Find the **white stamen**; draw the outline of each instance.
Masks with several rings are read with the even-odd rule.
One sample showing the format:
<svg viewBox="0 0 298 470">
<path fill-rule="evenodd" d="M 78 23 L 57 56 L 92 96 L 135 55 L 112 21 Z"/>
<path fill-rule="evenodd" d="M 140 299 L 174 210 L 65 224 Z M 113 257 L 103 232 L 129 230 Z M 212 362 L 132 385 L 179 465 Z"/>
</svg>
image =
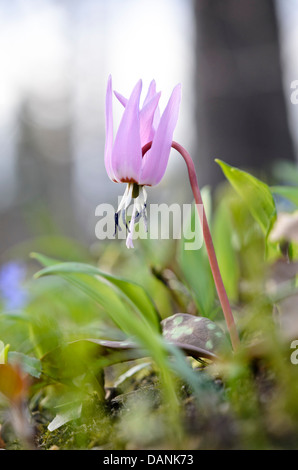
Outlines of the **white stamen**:
<svg viewBox="0 0 298 470">
<path fill-rule="evenodd" d="M 134 203 L 132 215 L 129 225 L 129 233 L 127 237 L 126 244 L 127 248 L 134 248 L 133 241 L 134 229 L 136 216 L 137 206 L 136 200 Z"/>
<path fill-rule="evenodd" d="M 126 187 L 126 189 L 118 207 L 118 208 L 117 212 L 119 213 L 122 209 L 126 210 L 129 206 L 131 202 L 132 197 L 133 185 L 134 184 L 128 183 Z"/>
<path fill-rule="evenodd" d="M 144 187 L 140 187 L 139 195 L 135 198 L 132 197 L 134 186 L 132 183 L 128 183 L 126 189 L 118 207 L 117 215 L 121 213 L 123 225 L 127 228 L 128 232 L 126 243 L 127 248 L 134 248 L 133 242 L 134 228 L 142 216 L 144 220 L 144 225 L 146 232 L 148 231 L 147 224 L 147 216 L 146 205 L 147 195 L 146 191 Z M 132 216 L 130 221 L 127 226 L 126 219 L 126 211 L 131 203 L 132 199 L 134 199 Z M 119 230 L 121 230 L 119 224 L 119 217 L 116 223 L 116 230 L 119 226 Z"/>
</svg>

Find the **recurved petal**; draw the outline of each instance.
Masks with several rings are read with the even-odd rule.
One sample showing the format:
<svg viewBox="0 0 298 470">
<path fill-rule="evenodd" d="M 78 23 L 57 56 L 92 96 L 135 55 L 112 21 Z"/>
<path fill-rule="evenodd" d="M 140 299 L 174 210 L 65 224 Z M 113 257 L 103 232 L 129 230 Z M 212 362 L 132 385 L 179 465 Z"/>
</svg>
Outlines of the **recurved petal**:
<svg viewBox="0 0 298 470">
<path fill-rule="evenodd" d="M 149 86 L 147 94 L 144 101 L 143 106 L 142 108 L 146 107 L 146 106 L 156 94 L 156 85 L 155 80 L 152 80 Z M 119 102 L 125 107 L 128 101 L 128 99 L 123 96 L 123 95 L 116 91 L 114 91 L 114 93 Z"/>
<path fill-rule="evenodd" d="M 149 102 L 141 109 L 140 114 L 140 129 L 141 143 L 142 147 L 153 139 L 154 135 L 153 121 L 155 113 L 160 97 L 160 92 L 153 96 Z"/>
<path fill-rule="evenodd" d="M 115 175 L 113 171 L 111 161 L 112 157 L 113 141 L 113 124 L 112 101 L 112 79 L 111 74 L 108 79 L 107 89 L 106 96 L 106 120 L 105 127 L 106 131 L 105 150 L 105 165 L 109 178 L 115 181 L 116 179 Z"/>
<path fill-rule="evenodd" d="M 145 99 L 143 104 L 143 108 L 146 107 L 149 102 L 156 94 L 156 84 L 155 80 L 152 80 L 149 86 L 149 88 Z M 157 106 L 154 113 L 152 125 L 153 129 L 153 133 L 154 135 L 154 131 L 157 129 L 160 119 L 160 113 L 158 105 Z"/>
<path fill-rule="evenodd" d="M 122 95 L 116 91 L 114 91 L 114 93 L 119 102 L 125 107 L 126 107 L 126 105 L 128 101 L 129 100 Z"/>
<path fill-rule="evenodd" d="M 116 135 L 112 153 L 112 168 L 118 180 L 124 182 L 138 182 L 142 161 L 141 143 L 140 136 L 140 128 L 139 105 L 140 97 L 142 86 L 142 82 L 140 79 L 134 89 L 127 103 Z"/>
<path fill-rule="evenodd" d="M 142 146 L 153 139 L 155 131 L 158 126 L 160 118 L 160 113 L 158 107 L 158 102 L 160 98 L 160 92 L 156 94 L 156 85 L 154 79 L 150 84 L 146 97 L 144 101 L 143 106 L 140 112 L 140 126 L 141 144 Z M 129 99 L 126 98 L 118 92 L 114 90 L 114 93 L 119 102 L 124 106 L 125 108 Z"/>
<path fill-rule="evenodd" d="M 148 91 L 143 104 L 143 108 L 147 105 L 150 100 L 156 95 L 156 84 L 155 80 L 152 80 L 149 86 Z"/>
<path fill-rule="evenodd" d="M 165 172 L 167 166 L 171 148 L 171 144 L 173 139 L 173 133 L 177 123 L 181 98 L 181 85 L 179 84 L 174 89 L 166 107 L 161 117 L 158 127 L 154 136 L 151 149 L 146 153 L 142 161 L 141 173 L 139 183 L 153 186 L 159 183 Z"/>
</svg>

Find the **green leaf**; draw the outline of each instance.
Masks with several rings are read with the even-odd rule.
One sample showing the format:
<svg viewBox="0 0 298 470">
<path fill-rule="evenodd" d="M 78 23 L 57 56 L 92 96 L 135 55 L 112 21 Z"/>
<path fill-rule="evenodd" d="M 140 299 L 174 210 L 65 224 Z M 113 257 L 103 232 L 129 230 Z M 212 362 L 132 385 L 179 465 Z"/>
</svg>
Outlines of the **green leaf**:
<svg viewBox="0 0 298 470">
<path fill-rule="evenodd" d="M 226 177 L 237 192 L 247 205 L 253 217 L 259 224 L 266 238 L 276 218 L 276 209 L 274 200 L 269 187 L 263 182 L 246 172 L 231 166 L 220 160 L 216 159 L 215 161 L 219 164 Z"/>
<path fill-rule="evenodd" d="M 185 243 L 190 241 L 186 239 L 184 233 L 180 245 L 180 249 L 178 257 L 179 264 L 185 280 L 192 292 L 199 311 L 202 316 L 210 317 L 214 306 L 215 290 L 214 282 L 211 271 L 206 250 L 204 243 L 198 250 L 185 250 Z M 208 220 L 210 218 L 211 208 L 211 202 L 210 189 L 206 187 L 202 191 L 202 196 Z M 196 225 L 195 221 L 196 219 L 201 233 L 201 228 L 197 212 L 196 206 L 194 206 L 189 221 L 189 226 L 191 226 L 193 230 Z"/>
<path fill-rule="evenodd" d="M 275 178 L 279 181 L 283 182 L 285 184 L 289 184 L 298 185 L 298 164 L 291 161 L 286 160 L 282 160 L 274 163 L 273 168 L 273 174 Z"/>
<path fill-rule="evenodd" d="M 42 368 L 40 360 L 36 358 L 26 355 L 22 353 L 11 351 L 13 352 L 8 352 L 8 363 L 12 363 L 13 364 L 15 363 L 20 364 L 23 370 L 32 376 L 36 378 L 40 378 L 42 370 Z"/>
<path fill-rule="evenodd" d="M 71 263 L 73 262 L 60 263 L 57 261 L 38 254 L 31 255 L 47 267 L 35 275 L 35 277 L 39 277 L 51 274 L 85 274 L 89 276 L 98 277 L 109 281 L 116 292 L 124 297 L 128 302 L 134 306 L 138 311 L 150 324 L 154 328 L 158 331 L 160 331 L 160 316 L 153 302 L 143 287 L 135 283 L 112 275 L 104 272 L 94 266 L 82 263 Z"/>
<path fill-rule="evenodd" d="M 219 204 L 215 213 L 213 224 L 213 239 L 216 253 L 224 285 L 226 289 L 229 300 L 238 301 L 238 287 L 240 272 L 236 251 L 233 245 L 233 229 L 230 211 L 227 205 L 227 201 L 225 200 Z"/>
<path fill-rule="evenodd" d="M 37 273 L 36 277 L 47 274 L 57 274 L 79 289 L 96 302 L 103 307 L 106 312 L 119 327 L 147 350 L 149 355 L 153 358 L 160 370 L 161 379 L 164 389 L 166 399 L 171 407 L 171 417 L 173 425 L 176 429 L 178 413 L 178 405 L 174 382 L 169 367 L 166 349 L 159 331 L 149 323 L 145 316 L 137 314 L 133 309 L 128 309 L 123 300 L 117 291 L 113 289 L 111 285 L 88 274 L 81 274 L 76 271 L 68 274 L 69 270 L 64 268 L 60 269 L 63 263 L 55 264 L 56 262 L 41 255 L 34 254 L 33 257 L 37 259 L 43 264 L 48 266 L 49 268 Z M 54 269 L 50 270 L 51 266 Z"/>
<path fill-rule="evenodd" d="M 270 189 L 273 194 L 277 194 L 289 200 L 295 204 L 298 208 L 298 187 L 286 186 L 274 186 L 270 188 Z"/>
<path fill-rule="evenodd" d="M 271 192 L 269 186 L 247 172 L 231 166 L 220 160 L 216 159 L 215 161 L 219 164 L 224 174 L 232 186 L 243 200 L 253 217 L 259 225 L 265 238 L 265 255 L 267 259 L 276 259 L 280 254 L 279 243 L 273 243 L 269 241 L 268 237 L 277 216 L 276 206 Z"/>
<path fill-rule="evenodd" d="M 85 338 L 61 344 L 60 346 L 45 354 L 41 359 L 42 367 L 45 378 L 50 377 L 51 381 L 56 381 L 65 384 L 76 384 L 79 376 L 81 382 L 80 389 L 82 392 L 86 388 L 82 383 L 92 383 L 93 387 L 101 397 L 101 387 L 105 384 L 99 382 L 100 371 L 109 366 L 122 362 L 138 359 L 147 356 L 148 352 L 136 347 L 125 347 L 123 342 L 101 340 L 97 338 Z M 124 344 L 136 344 L 128 342 Z M 98 380 L 95 383 L 94 377 Z"/>
<path fill-rule="evenodd" d="M 154 324 L 151 317 L 149 318 L 140 313 L 136 305 L 120 288 L 121 282 L 117 287 L 109 282 L 108 279 L 100 279 L 103 275 L 96 272 L 97 276 L 94 277 L 93 267 L 87 267 L 82 275 L 80 269 L 71 270 L 73 266 L 69 266 L 69 263 L 62 263 L 56 264 L 56 262 L 41 255 L 35 254 L 32 256 L 48 267 L 35 275 L 35 277 L 48 274 L 57 274 L 75 287 L 83 292 L 90 298 L 103 307 L 105 311 L 119 327 L 143 347 L 153 359 L 159 369 L 161 382 L 164 393 L 164 398 L 169 407 L 169 419 L 171 424 L 170 431 L 173 435 L 181 433 L 179 414 L 179 403 L 177 398 L 175 381 L 169 363 L 168 353 L 162 337 L 160 333 L 159 324 L 156 319 Z M 135 308 L 128 308 L 124 301 L 124 295 L 129 304 Z"/>
<path fill-rule="evenodd" d="M 80 418 L 82 410 L 82 403 L 80 402 L 75 402 L 70 406 L 69 404 L 65 405 L 64 409 L 61 410 L 50 423 L 48 426 L 48 430 L 51 432 L 57 429 L 63 425 L 73 420 Z"/>
<path fill-rule="evenodd" d="M 7 363 L 8 355 L 9 350 L 10 346 L 9 344 L 4 345 L 4 344 L 1 340 L 0 343 L 0 364 L 5 364 Z"/>
</svg>

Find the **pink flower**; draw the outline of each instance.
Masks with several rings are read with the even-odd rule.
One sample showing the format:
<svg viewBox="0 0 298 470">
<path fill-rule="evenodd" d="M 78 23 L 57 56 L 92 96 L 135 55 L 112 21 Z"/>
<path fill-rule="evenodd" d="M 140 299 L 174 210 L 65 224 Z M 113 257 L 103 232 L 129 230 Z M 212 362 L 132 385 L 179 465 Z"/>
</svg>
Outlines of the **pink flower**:
<svg viewBox="0 0 298 470">
<path fill-rule="evenodd" d="M 141 109 L 140 108 L 140 97 L 142 89 L 142 81 L 139 79 L 128 100 L 115 91 L 115 95 L 125 109 L 114 141 L 113 136 L 112 89 L 112 79 L 109 75 L 106 97 L 106 127 L 105 164 L 108 175 L 112 181 L 127 183 L 127 187 L 119 206 L 115 218 L 116 223 L 118 227 L 118 218 L 120 211 L 125 220 L 126 210 L 134 199 L 134 204 L 132 216 L 129 226 L 129 233 L 126 244 L 128 248 L 133 247 L 132 238 L 134 225 L 142 215 L 146 219 L 146 193 L 144 186 L 153 186 L 159 183 L 165 173 L 170 153 L 174 130 L 177 122 L 181 96 L 181 84 L 175 87 L 161 117 L 158 105 L 161 94 L 156 92 L 156 85 L 154 79 L 151 83 Z M 149 151 L 142 158 L 142 147 L 152 141 L 152 145 Z"/>
</svg>

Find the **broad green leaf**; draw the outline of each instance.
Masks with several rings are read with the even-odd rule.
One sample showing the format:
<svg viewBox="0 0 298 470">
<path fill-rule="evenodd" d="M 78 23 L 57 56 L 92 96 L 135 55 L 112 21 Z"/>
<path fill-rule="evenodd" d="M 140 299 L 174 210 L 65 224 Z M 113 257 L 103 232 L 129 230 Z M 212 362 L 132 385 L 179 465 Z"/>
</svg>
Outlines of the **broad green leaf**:
<svg viewBox="0 0 298 470">
<path fill-rule="evenodd" d="M 139 315 L 132 309 L 128 309 L 118 291 L 114 290 L 111 285 L 89 274 L 76 272 L 69 274 L 69 270 L 60 270 L 62 263 L 56 265 L 54 261 L 43 256 L 34 254 L 33 256 L 49 268 L 38 273 L 36 277 L 47 274 L 57 274 L 74 286 L 103 307 L 106 312 L 119 327 L 146 349 L 159 368 L 161 380 L 165 395 L 165 400 L 169 403 L 171 423 L 173 427 L 173 431 L 179 432 L 178 418 L 179 412 L 175 383 L 168 362 L 167 352 L 161 336 L 157 331 L 157 327 L 152 325 L 143 315 Z"/>
<path fill-rule="evenodd" d="M 220 160 L 216 159 L 215 161 L 219 164 L 226 177 L 237 192 L 247 205 L 252 215 L 259 224 L 265 237 L 267 237 L 269 232 L 276 217 L 276 209 L 274 200 L 269 187 L 263 182 L 246 172 L 231 166 Z"/>
<path fill-rule="evenodd" d="M 268 240 L 268 236 L 277 216 L 276 208 L 273 196 L 268 185 L 258 179 L 250 174 L 237 168 L 231 166 L 220 160 L 216 159 L 215 161 L 219 164 L 224 174 L 232 186 L 243 200 L 253 217 L 259 225 L 265 238 L 265 257 L 272 260 L 277 258 L 280 254 L 279 243 L 273 243 Z"/>
<path fill-rule="evenodd" d="M 298 208 L 298 187 L 286 186 L 274 186 L 270 188 L 270 189 L 273 194 L 277 194 L 289 200 L 295 204 Z"/>
<path fill-rule="evenodd" d="M 156 308 L 153 302 L 142 286 L 118 277 L 116 277 L 102 271 L 94 266 L 82 263 L 70 263 L 72 262 L 60 263 L 57 261 L 38 254 L 32 255 L 39 261 L 47 267 L 36 274 L 36 277 L 51 274 L 84 274 L 95 277 L 99 277 L 109 281 L 116 290 L 119 293 L 137 309 L 156 330 L 160 331 L 160 319 Z"/>
<path fill-rule="evenodd" d="M 215 294 L 215 287 L 204 243 L 198 250 L 186 250 L 185 247 L 186 238 L 183 236 L 180 243 L 179 260 L 179 264 L 184 278 L 192 292 L 199 311 L 202 316 L 209 317 L 213 309 Z M 202 192 L 202 196 L 207 216 L 210 220 L 211 206 L 210 188 L 203 188 Z M 196 206 L 194 206 L 189 220 L 189 224 L 194 230 L 195 224 L 195 217 L 199 223 L 199 220 L 196 211 Z M 199 229 L 201 234 L 201 225 Z"/>
</svg>

